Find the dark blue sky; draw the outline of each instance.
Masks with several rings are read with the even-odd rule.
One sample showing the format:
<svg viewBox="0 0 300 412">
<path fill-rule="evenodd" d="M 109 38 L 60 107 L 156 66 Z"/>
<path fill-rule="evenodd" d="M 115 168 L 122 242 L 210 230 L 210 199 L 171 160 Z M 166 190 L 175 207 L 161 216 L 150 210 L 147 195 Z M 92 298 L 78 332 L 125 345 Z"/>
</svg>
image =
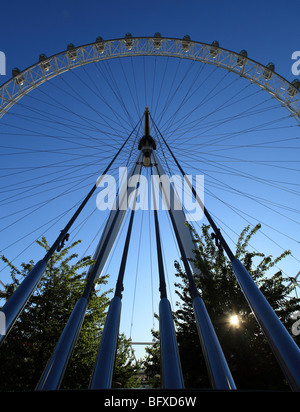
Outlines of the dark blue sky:
<svg viewBox="0 0 300 412">
<path fill-rule="evenodd" d="M 290 70 L 292 52 L 299 49 L 299 1 L 291 0 L 283 2 L 278 0 L 252 1 L 223 0 L 209 1 L 198 0 L 178 1 L 154 0 L 150 2 L 142 1 L 105 1 L 88 0 L 84 1 L 58 0 L 49 2 L 29 1 L 25 3 L 20 1 L 4 2 L 1 6 L 0 49 L 7 54 L 7 75 L 0 80 L 8 79 L 14 66 L 24 69 L 37 61 L 39 54 L 44 53 L 49 56 L 65 49 L 68 43 L 72 42 L 76 45 L 86 44 L 94 41 L 98 35 L 106 39 L 123 37 L 128 31 L 137 36 L 151 36 L 158 30 L 163 36 L 180 38 L 188 33 L 194 40 L 210 43 L 216 39 L 222 47 L 238 52 L 245 48 L 251 58 L 265 64 L 272 60 L 275 64 L 277 72 L 289 79 L 292 75 Z"/>
</svg>

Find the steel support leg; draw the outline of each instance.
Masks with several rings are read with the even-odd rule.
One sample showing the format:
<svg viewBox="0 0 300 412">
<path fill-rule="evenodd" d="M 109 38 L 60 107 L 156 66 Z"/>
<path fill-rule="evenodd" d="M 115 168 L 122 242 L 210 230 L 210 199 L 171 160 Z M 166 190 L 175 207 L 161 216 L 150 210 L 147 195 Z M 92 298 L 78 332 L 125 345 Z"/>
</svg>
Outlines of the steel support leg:
<svg viewBox="0 0 300 412">
<path fill-rule="evenodd" d="M 78 300 L 66 325 L 53 354 L 47 365 L 41 378 L 37 386 L 36 390 L 40 391 L 43 390 L 57 390 L 60 386 L 62 380 L 69 360 L 77 340 L 84 318 L 88 303 L 86 298 L 83 297 Z"/>
<path fill-rule="evenodd" d="M 203 352 L 209 372 L 210 380 L 212 383 L 212 387 L 216 389 L 236 389 L 231 373 L 214 329 L 203 301 L 199 295 L 193 298 L 193 307 L 199 336 Z"/>
<path fill-rule="evenodd" d="M 172 202 L 170 202 L 170 206 L 169 213 L 176 238 L 189 282 L 190 289 L 193 302 L 194 313 L 202 349 L 206 359 L 206 363 L 213 388 L 218 389 L 224 389 L 229 390 L 236 389 L 236 387 L 223 352 L 216 335 L 203 301 L 199 295 L 196 285 L 194 281 L 190 265 L 192 266 L 192 262 L 188 260 L 187 256 L 191 256 L 192 252 L 195 248 L 191 233 L 185 224 L 185 216 L 183 210 L 174 210 Z M 159 176 L 165 173 L 157 157 L 152 153 L 152 161 L 154 169 Z"/>
<path fill-rule="evenodd" d="M 161 246 L 159 223 L 157 211 L 156 207 L 155 194 L 153 189 L 154 215 L 157 251 L 159 278 L 160 301 L 159 308 L 159 321 L 160 343 L 161 365 L 163 389 L 180 389 L 184 388 L 184 385 L 176 336 L 173 318 L 170 304 L 167 296 L 167 292 Z"/>
<path fill-rule="evenodd" d="M 255 283 L 243 265 L 237 258 L 232 261 L 232 267 L 240 286 L 251 308 L 269 343 L 278 362 L 286 376 L 292 389 L 297 392 L 300 391 L 300 351 L 297 345 L 279 319 L 272 308 Z"/>
<path fill-rule="evenodd" d="M 184 387 L 183 379 L 175 331 L 171 308 L 169 301 L 166 297 L 160 300 L 159 309 L 159 322 L 160 340 L 161 362 L 163 389 L 183 389 Z"/>
<path fill-rule="evenodd" d="M 23 310 L 27 302 L 31 296 L 45 271 L 47 262 L 43 259 L 38 262 L 26 277 L 3 307 L 1 311 L 5 314 L 6 324 L 6 335 L 0 335 L 0 344 L 2 342 L 13 326 L 16 320 L 19 315 Z"/>
<path fill-rule="evenodd" d="M 119 333 L 119 325 L 121 313 L 121 303 L 124 277 L 128 253 L 132 229 L 135 211 L 136 197 L 135 197 L 129 223 L 118 276 L 115 289 L 115 295 L 111 302 L 108 314 L 105 323 L 103 334 L 101 338 L 97 359 L 90 385 L 92 389 L 107 389 L 111 387 L 116 353 L 117 349 L 117 344 Z"/>
<path fill-rule="evenodd" d="M 121 298 L 115 295 L 110 304 L 110 305 L 101 339 L 99 350 L 94 370 L 90 384 L 90 389 L 110 389 L 111 387 L 114 369 L 115 354 L 116 354 L 119 331 L 119 327 L 121 312 Z"/>
<path fill-rule="evenodd" d="M 90 268 L 88 274 L 88 281 L 83 296 L 79 299 L 59 340 L 58 344 L 41 377 L 37 390 L 58 389 L 62 380 L 64 373 L 78 337 L 84 318 L 91 291 L 95 281 L 102 271 L 106 263 L 119 232 L 122 223 L 126 214 L 126 210 L 120 210 L 118 207 L 117 210 L 112 210 L 96 250 L 94 257 L 96 261 Z M 140 165 L 141 156 L 139 156 L 136 163 L 129 174 L 129 178 L 136 173 L 140 173 L 141 166 Z M 124 194 L 129 197 L 133 188 L 131 188 Z"/>
</svg>

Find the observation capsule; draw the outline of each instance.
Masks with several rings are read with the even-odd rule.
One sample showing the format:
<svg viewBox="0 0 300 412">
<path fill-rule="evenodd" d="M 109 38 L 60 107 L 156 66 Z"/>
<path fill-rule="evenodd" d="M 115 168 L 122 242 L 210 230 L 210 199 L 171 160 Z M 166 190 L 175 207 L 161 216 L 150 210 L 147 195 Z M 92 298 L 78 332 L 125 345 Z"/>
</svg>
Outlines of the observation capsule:
<svg viewBox="0 0 300 412">
<path fill-rule="evenodd" d="M 291 83 L 291 85 L 288 90 L 289 95 L 292 97 L 296 95 L 297 91 L 299 91 L 300 89 L 300 80 L 298 79 L 294 79 Z"/>
<path fill-rule="evenodd" d="M 272 76 L 275 69 L 275 67 L 274 63 L 270 62 L 270 64 L 269 62 L 263 72 L 263 77 L 267 80 L 271 79 Z"/>
<path fill-rule="evenodd" d="M 247 60 L 247 51 L 245 50 L 241 50 L 238 57 L 237 58 L 237 64 L 239 67 L 243 67 L 245 64 Z"/>
<path fill-rule="evenodd" d="M 40 64 L 44 71 L 46 71 L 46 72 L 50 70 L 50 63 L 48 59 L 47 61 L 47 56 L 45 54 L 41 54 L 39 57 L 39 60 Z"/>
<path fill-rule="evenodd" d="M 67 49 L 67 53 L 70 60 L 72 61 L 76 60 L 77 56 L 77 52 L 74 45 L 71 42 L 69 45 L 68 43 Z"/>
<path fill-rule="evenodd" d="M 12 69 L 12 77 L 16 78 L 15 79 L 16 84 L 22 86 L 24 82 L 24 77 L 19 75 L 21 74 L 19 73 L 21 73 L 19 69 L 19 68 L 16 67 Z"/>
<path fill-rule="evenodd" d="M 189 51 L 191 40 L 190 36 L 189 35 L 185 35 L 183 38 L 182 43 L 182 47 L 183 51 L 187 52 L 188 51 Z"/>
<path fill-rule="evenodd" d="M 99 54 L 103 54 L 105 47 L 105 46 L 102 36 L 101 38 L 100 36 L 96 38 L 96 47 Z"/>
<path fill-rule="evenodd" d="M 128 49 L 126 50 L 131 50 L 133 46 L 133 42 L 132 35 L 131 33 L 127 33 L 125 36 L 125 41 L 124 39 L 125 45 L 125 47 Z"/>
<path fill-rule="evenodd" d="M 159 32 L 157 32 L 154 34 L 153 41 L 153 47 L 157 50 L 159 50 L 161 46 L 162 42 L 161 35 Z"/>
<path fill-rule="evenodd" d="M 213 41 L 210 47 L 210 55 L 214 58 L 216 58 L 219 52 L 218 47 L 219 49 L 219 42 L 215 40 L 216 41 Z"/>
</svg>

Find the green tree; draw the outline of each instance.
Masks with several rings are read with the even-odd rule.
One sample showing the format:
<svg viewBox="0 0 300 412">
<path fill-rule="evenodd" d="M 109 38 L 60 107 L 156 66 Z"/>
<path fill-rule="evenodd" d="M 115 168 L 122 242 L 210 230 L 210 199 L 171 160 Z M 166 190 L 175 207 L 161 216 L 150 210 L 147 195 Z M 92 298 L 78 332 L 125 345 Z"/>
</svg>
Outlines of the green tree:
<svg viewBox="0 0 300 412">
<path fill-rule="evenodd" d="M 159 332 L 152 330 L 152 334 L 155 341 L 153 345 L 146 347 L 146 355 L 142 363 L 145 374 L 147 378 L 147 384 L 152 388 L 161 388 L 161 379 L 160 356 L 160 349 Z"/>
<path fill-rule="evenodd" d="M 233 273 L 230 261 L 226 257 L 222 249 L 217 246 L 211 235 L 209 225 L 203 225 L 200 237 L 196 233 L 195 256 L 194 263 L 203 275 L 195 275 L 195 280 L 216 332 L 238 389 L 279 390 L 288 390 L 289 388 L 281 370 L 271 350 L 246 301 Z M 260 252 L 252 252 L 248 251 L 249 242 L 260 228 L 259 224 L 252 229 L 248 226 L 243 230 L 238 240 L 236 248 L 236 257 L 240 259 L 286 328 L 290 331 L 294 320 L 290 316 L 300 308 L 300 300 L 289 296 L 291 290 L 284 284 L 282 272 L 275 269 L 275 265 L 291 253 L 286 251 L 276 258 L 266 256 Z M 177 309 L 174 315 L 177 326 L 177 338 L 186 388 L 211 388 L 195 322 L 187 279 L 179 263 L 175 261 L 176 275 L 180 281 L 175 283 L 177 296 L 181 299 L 177 302 Z M 157 353 L 151 354 L 151 348 L 149 348 L 148 362 L 152 361 L 151 368 L 157 367 Z M 233 325 L 230 321 L 231 315 L 237 315 L 239 320 L 238 325 Z M 299 336 L 295 336 L 295 339 L 299 346 Z"/>
<path fill-rule="evenodd" d="M 54 253 L 48 264 L 44 275 L 22 314 L 16 322 L 0 349 L 0 387 L 2 391 L 28 391 L 34 389 L 48 361 L 77 301 L 81 296 L 86 283 L 87 268 L 93 263 L 90 255 L 78 260 L 78 255 L 71 250 L 81 241 L 77 241 L 59 252 Z M 103 292 L 94 290 L 91 297 L 77 344 L 67 370 L 61 387 L 72 389 L 87 388 L 93 368 L 99 345 L 108 307 L 110 290 Z M 7 300 L 32 268 L 35 262 L 23 263 L 19 270 L 2 255 L 2 260 L 9 265 L 12 282 L 6 285 L 6 290 L 1 292 L 0 298 Z M 100 291 L 107 283 L 108 275 L 100 277 L 97 281 Z M 48 251 L 49 245 L 44 237 L 38 244 Z M 124 366 L 122 362 L 118 362 L 118 368 Z M 125 359 L 128 352 L 124 351 Z"/>
<path fill-rule="evenodd" d="M 136 388 L 140 387 L 139 372 L 141 366 L 139 361 L 137 361 L 134 355 L 130 340 L 129 341 L 123 333 L 119 335 L 119 337 L 116 358 L 113 379 L 112 388 Z"/>
<path fill-rule="evenodd" d="M 201 236 L 196 236 L 195 263 L 203 275 L 195 275 L 195 280 L 211 319 L 238 388 L 243 389 L 269 389 L 284 390 L 288 389 L 287 383 L 267 342 L 248 305 L 232 271 L 231 263 L 226 257 L 222 249 L 217 246 L 210 233 L 209 225 L 203 225 Z M 293 321 L 291 317 L 292 313 L 300 309 L 299 299 L 289 297 L 290 289 L 284 285 L 282 271 L 275 270 L 275 265 L 291 253 L 286 251 L 276 258 L 266 256 L 261 252 L 248 252 L 249 241 L 261 227 L 259 223 L 251 230 L 249 225 L 243 230 L 238 240 L 235 256 L 240 259 L 286 328 L 290 331 Z M 176 262 L 177 275 L 182 281 L 176 284 L 178 295 L 181 301 L 176 312 L 178 331 L 177 337 L 181 354 L 186 383 L 189 387 L 210 387 L 194 319 L 190 296 L 185 275 Z M 239 320 L 238 327 L 231 324 L 230 319 L 231 315 L 237 315 Z"/>
</svg>

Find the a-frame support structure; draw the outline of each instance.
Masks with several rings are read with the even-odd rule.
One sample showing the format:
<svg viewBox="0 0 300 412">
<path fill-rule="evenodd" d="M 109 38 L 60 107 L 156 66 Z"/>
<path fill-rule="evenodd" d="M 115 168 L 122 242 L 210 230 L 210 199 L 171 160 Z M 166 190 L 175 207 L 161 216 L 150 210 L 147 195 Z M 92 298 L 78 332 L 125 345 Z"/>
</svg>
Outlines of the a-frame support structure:
<svg viewBox="0 0 300 412">
<path fill-rule="evenodd" d="M 124 220 L 126 209 L 120 207 L 123 201 L 130 197 L 130 188 L 126 192 L 126 199 L 122 199 L 123 194 L 119 194 L 119 200 L 116 210 L 112 210 L 95 252 L 95 262 L 89 269 L 85 290 L 75 306 L 52 355 L 37 386 L 37 390 L 58 390 L 78 338 L 95 280 L 99 277 L 109 256 Z M 196 286 L 193 274 L 196 270 L 192 261 L 194 245 L 193 234 L 187 225 L 184 210 L 175 208 L 177 193 L 170 184 L 170 199 L 168 211 L 188 280 L 198 332 L 207 367 L 213 388 L 227 390 L 236 389 L 234 381 L 204 303 Z M 242 264 L 234 255 L 189 180 L 186 181 L 213 229 L 216 237 L 227 254 L 232 264 L 233 270 L 243 292 L 277 359 L 293 390 L 300 391 L 300 353 L 299 349 Z M 135 210 L 133 206 L 130 217 L 115 293 L 110 305 L 100 343 L 98 354 L 90 384 L 91 389 L 107 389 L 111 387 L 119 330 L 122 302 L 123 281 Z M 160 303 L 159 307 L 161 360 L 163 388 L 183 388 L 184 386 L 171 309 L 167 295 L 161 251 L 161 236 L 156 208 L 154 208 L 154 215 L 160 287 Z M 55 251 L 60 246 L 72 225 L 96 189 L 96 184 L 91 190 L 43 259 L 39 261 L 1 310 L 6 315 L 8 331 L 12 328 L 15 321 L 24 308 L 45 270 L 47 263 Z M 155 128 L 184 178 L 185 174 L 181 166 L 151 117 L 147 107 L 143 116 L 144 124 L 144 134 L 139 143 L 139 155 L 128 176 L 141 175 L 141 167 L 150 167 L 158 182 L 165 173 L 156 153 L 156 143 L 150 132 L 150 121 Z M 137 125 L 117 153 L 103 173 L 105 175 L 137 127 Z M 167 197 L 162 184 L 160 188 L 162 197 Z M 0 343 L 5 339 L 3 334 Z"/>
</svg>

